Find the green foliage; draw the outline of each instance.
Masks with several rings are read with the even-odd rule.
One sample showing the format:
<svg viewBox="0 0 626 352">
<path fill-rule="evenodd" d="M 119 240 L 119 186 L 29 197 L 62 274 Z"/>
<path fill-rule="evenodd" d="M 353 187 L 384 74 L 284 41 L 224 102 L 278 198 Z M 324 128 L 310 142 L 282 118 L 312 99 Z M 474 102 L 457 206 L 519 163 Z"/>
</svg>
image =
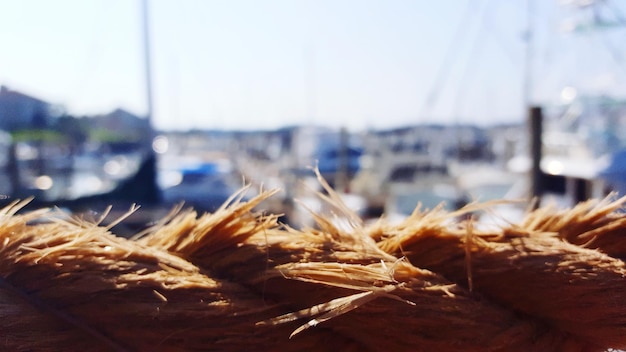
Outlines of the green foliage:
<svg viewBox="0 0 626 352">
<path fill-rule="evenodd" d="M 68 138 L 62 134 L 57 131 L 50 130 L 44 129 L 27 129 L 23 130 L 19 130 L 11 133 L 13 140 L 17 142 L 40 142 L 59 143 L 63 143 L 68 142 Z"/>
<path fill-rule="evenodd" d="M 128 141 L 128 136 L 122 135 L 110 130 L 102 128 L 94 129 L 89 131 L 89 140 L 105 143 L 109 143 L 122 142 Z"/>
<path fill-rule="evenodd" d="M 48 128 L 33 128 L 15 131 L 11 133 L 13 139 L 17 142 L 30 142 L 61 143 L 79 146 L 88 141 L 103 143 L 135 143 L 140 142 L 145 136 L 139 130 L 115 131 L 102 127 L 92 127 L 94 123 L 92 119 L 83 117 L 79 118 L 68 115 L 58 117 L 54 124 Z"/>
</svg>

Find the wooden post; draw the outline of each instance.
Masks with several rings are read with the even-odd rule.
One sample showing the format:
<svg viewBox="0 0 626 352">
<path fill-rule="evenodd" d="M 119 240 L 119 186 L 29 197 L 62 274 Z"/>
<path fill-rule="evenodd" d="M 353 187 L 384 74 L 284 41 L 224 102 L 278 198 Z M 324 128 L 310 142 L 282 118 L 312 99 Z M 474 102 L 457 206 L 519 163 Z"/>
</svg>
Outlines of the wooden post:
<svg viewBox="0 0 626 352">
<path fill-rule="evenodd" d="M 529 110 L 529 116 L 531 156 L 532 163 L 531 172 L 531 192 L 530 197 L 538 199 L 534 206 L 539 207 L 540 202 L 543 191 L 542 172 L 540 166 L 542 155 L 542 126 L 543 116 L 541 107 L 531 107 Z"/>
<path fill-rule="evenodd" d="M 8 153 L 9 153 L 8 158 L 9 158 L 7 168 L 11 185 L 12 198 L 19 198 L 23 196 L 23 192 L 20 180 L 20 172 L 17 158 L 16 149 L 16 141 L 11 141 Z"/>
<path fill-rule="evenodd" d="M 347 129 L 343 126 L 340 130 L 339 137 L 337 165 L 337 171 L 335 177 L 335 189 L 341 192 L 349 193 L 349 137 Z"/>
</svg>

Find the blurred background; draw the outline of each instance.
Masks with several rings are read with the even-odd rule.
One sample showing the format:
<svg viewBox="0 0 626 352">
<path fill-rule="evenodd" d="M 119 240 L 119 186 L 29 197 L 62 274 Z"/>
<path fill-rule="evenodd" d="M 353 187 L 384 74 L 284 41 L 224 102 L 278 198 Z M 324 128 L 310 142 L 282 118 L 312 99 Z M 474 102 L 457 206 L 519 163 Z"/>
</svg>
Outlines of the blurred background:
<svg viewBox="0 0 626 352">
<path fill-rule="evenodd" d="M 180 201 L 201 211 L 213 211 L 245 184 L 253 185 L 244 197 L 252 196 L 261 189 L 282 188 L 283 192 L 266 203 L 267 211 L 285 214 L 281 220 L 296 227 L 309 224 L 303 205 L 315 211 L 326 211 L 313 193 L 321 188 L 312 170 L 316 167 L 352 209 L 365 219 L 405 217 L 419 204 L 425 209 L 441 204 L 450 211 L 474 200 L 508 199 L 526 202 L 499 206 L 493 220 L 518 218 L 532 196 L 562 205 L 626 190 L 626 3 L 614 0 L 539 0 L 345 1 L 232 0 L 228 1 L 168 0 L 0 0 L 0 193 L 3 203 L 34 196 L 31 207 L 55 205 L 75 211 L 100 212 L 109 204 L 123 213 L 132 202 L 144 207 L 133 215 L 136 223 L 155 221 Z"/>
</svg>

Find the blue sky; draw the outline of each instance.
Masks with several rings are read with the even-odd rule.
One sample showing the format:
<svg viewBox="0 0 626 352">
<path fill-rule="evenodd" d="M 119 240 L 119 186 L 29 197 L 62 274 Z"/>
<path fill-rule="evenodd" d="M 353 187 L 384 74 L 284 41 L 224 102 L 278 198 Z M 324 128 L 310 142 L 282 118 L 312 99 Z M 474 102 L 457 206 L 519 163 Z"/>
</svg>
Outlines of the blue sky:
<svg viewBox="0 0 626 352">
<path fill-rule="evenodd" d="M 526 110 L 523 99 L 524 53 L 523 33 L 526 25 L 527 1 L 453 0 L 430 1 L 422 0 L 228 0 L 150 0 L 150 18 L 154 99 L 154 126 L 160 129 L 218 128 L 250 129 L 309 123 L 335 127 L 346 126 L 352 130 L 394 127 L 423 122 L 476 122 L 480 124 L 521 121 Z M 65 106 L 71 114 L 102 114 L 119 106 L 141 115 L 146 111 L 139 0 L 0 0 L 0 84 Z M 599 35 L 574 35 L 557 30 L 573 19 L 584 19 L 590 12 L 549 0 L 531 0 L 536 38 L 532 64 L 532 97 L 535 102 L 557 101 L 564 85 L 574 86 L 579 92 L 623 94 L 626 74 L 616 59 L 624 54 L 625 30 L 606 31 Z M 612 14 L 609 6 L 602 12 Z"/>
</svg>

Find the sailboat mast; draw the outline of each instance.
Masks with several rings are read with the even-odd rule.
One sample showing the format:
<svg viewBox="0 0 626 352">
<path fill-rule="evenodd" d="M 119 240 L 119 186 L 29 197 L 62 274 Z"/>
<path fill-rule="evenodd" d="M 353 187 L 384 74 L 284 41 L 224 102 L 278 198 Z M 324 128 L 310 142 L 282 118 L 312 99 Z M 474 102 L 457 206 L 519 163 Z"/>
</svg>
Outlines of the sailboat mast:
<svg viewBox="0 0 626 352">
<path fill-rule="evenodd" d="M 147 107 L 146 116 L 150 130 L 153 131 L 153 105 L 152 86 L 151 63 L 150 56 L 151 58 L 150 44 L 149 21 L 149 17 L 148 0 L 141 0 L 142 10 L 143 33 L 144 55 L 145 76 L 146 90 L 146 99 Z M 151 138 L 153 133 L 151 132 Z"/>
<path fill-rule="evenodd" d="M 524 35 L 525 45 L 524 63 L 523 84 L 523 100 L 526 110 L 529 110 L 532 104 L 532 87 L 533 79 L 532 71 L 533 43 L 534 37 L 532 18 L 534 9 L 533 8 L 533 0 L 526 0 L 526 26 Z"/>
<path fill-rule="evenodd" d="M 148 130 L 147 141 L 145 141 L 146 159 L 138 173 L 138 177 L 142 183 L 142 190 L 138 192 L 137 198 L 150 203 L 156 203 L 160 201 L 160 191 L 157 184 L 157 157 L 155 152 L 152 147 L 152 143 L 155 136 L 153 121 L 153 106 L 152 85 L 150 41 L 148 0 L 141 0 L 141 8 L 143 24 L 144 60 L 145 70 L 146 96 L 147 109 L 146 115 Z"/>
<path fill-rule="evenodd" d="M 533 205 L 536 209 L 540 204 L 543 191 L 543 174 L 541 170 L 542 148 L 542 133 L 543 117 L 541 108 L 532 106 L 532 82 L 533 44 L 534 38 L 532 17 L 533 15 L 533 0 L 526 0 L 527 19 L 525 34 L 525 62 L 523 78 L 523 100 L 524 106 L 528 115 L 529 139 L 529 149 L 531 161 L 529 198 L 537 200 Z"/>
</svg>

